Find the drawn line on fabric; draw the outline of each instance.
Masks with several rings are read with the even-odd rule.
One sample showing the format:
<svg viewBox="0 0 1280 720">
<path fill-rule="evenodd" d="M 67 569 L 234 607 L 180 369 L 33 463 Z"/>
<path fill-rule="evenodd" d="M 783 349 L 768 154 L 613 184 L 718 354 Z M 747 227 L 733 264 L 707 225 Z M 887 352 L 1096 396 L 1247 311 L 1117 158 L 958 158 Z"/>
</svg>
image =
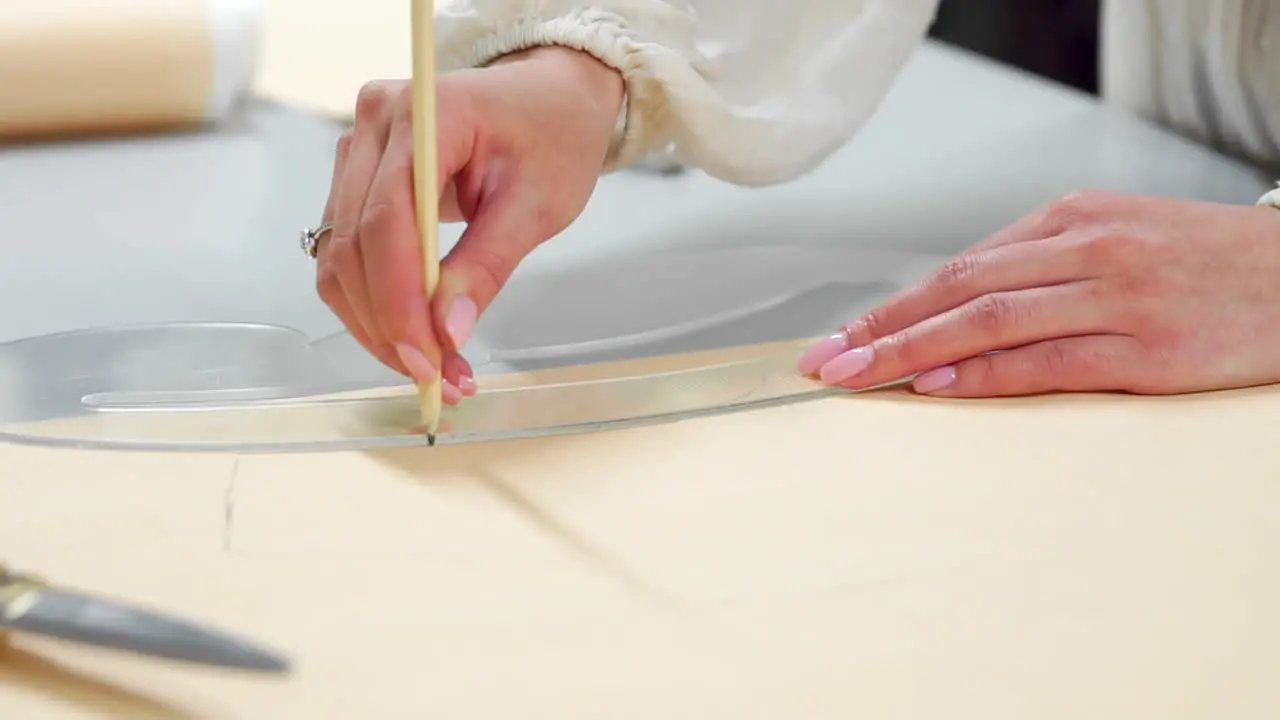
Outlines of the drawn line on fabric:
<svg viewBox="0 0 1280 720">
<path fill-rule="evenodd" d="M 224 514 L 222 551 L 227 555 L 232 551 L 232 537 L 234 526 L 235 504 L 235 490 L 240 464 L 240 456 L 237 455 L 234 460 L 230 478 L 224 494 L 223 508 Z"/>
</svg>

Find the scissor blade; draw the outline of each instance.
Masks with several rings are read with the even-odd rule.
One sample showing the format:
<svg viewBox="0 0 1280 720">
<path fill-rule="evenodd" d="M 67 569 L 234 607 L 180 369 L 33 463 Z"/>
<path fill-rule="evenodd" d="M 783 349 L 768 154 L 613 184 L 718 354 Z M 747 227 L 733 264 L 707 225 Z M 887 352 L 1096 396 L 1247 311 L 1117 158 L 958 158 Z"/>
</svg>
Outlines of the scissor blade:
<svg viewBox="0 0 1280 720">
<path fill-rule="evenodd" d="M 21 610 L 0 607 L 0 627 L 93 645 L 193 663 L 257 671 L 284 672 L 289 669 L 289 662 L 279 655 L 257 647 L 243 640 L 184 621 L 108 600 L 78 594 L 63 590 L 44 588 L 24 600 Z"/>
</svg>

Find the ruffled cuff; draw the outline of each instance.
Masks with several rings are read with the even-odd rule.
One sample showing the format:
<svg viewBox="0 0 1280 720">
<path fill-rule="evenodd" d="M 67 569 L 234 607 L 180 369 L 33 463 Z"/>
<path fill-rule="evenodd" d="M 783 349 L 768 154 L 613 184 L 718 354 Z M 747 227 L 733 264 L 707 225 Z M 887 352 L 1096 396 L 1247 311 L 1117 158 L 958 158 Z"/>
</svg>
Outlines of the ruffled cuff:
<svg viewBox="0 0 1280 720">
<path fill-rule="evenodd" d="M 1277 187 L 1264 195 L 1258 200 L 1257 205 L 1262 206 L 1269 206 L 1275 208 L 1280 209 L 1280 182 Z"/>
<path fill-rule="evenodd" d="M 563 46 L 586 52 L 621 74 L 625 84 L 623 103 L 604 168 L 606 173 L 624 167 L 649 151 L 657 142 L 658 113 L 664 103 L 660 93 L 649 90 L 643 78 L 641 50 L 644 44 L 635 41 L 624 18 L 614 13 L 590 8 L 575 10 L 551 19 L 529 18 L 506 24 L 494 24 L 478 33 L 452 34 L 450 43 L 441 47 L 437 63 L 441 70 L 483 67 L 506 55 L 539 46 Z"/>
</svg>

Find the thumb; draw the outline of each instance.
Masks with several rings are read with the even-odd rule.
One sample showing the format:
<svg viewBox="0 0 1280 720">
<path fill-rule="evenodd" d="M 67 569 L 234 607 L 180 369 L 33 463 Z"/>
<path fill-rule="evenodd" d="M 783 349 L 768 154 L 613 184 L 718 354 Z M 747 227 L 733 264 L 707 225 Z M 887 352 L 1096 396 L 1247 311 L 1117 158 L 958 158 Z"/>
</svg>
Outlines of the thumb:
<svg viewBox="0 0 1280 720">
<path fill-rule="evenodd" d="M 432 317 L 435 327 L 442 330 L 438 335 L 440 342 L 454 353 L 459 353 L 469 338 L 478 319 L 505 284 L 520 262 L 546 238 L 539 232 L 538 213 L 528 195 L 512 189 L 500 191 L 489 197 L 471 218 L 464 232 L 446 258 L 442 259 L 440 282 L 433 300 Z"/>
</svg>

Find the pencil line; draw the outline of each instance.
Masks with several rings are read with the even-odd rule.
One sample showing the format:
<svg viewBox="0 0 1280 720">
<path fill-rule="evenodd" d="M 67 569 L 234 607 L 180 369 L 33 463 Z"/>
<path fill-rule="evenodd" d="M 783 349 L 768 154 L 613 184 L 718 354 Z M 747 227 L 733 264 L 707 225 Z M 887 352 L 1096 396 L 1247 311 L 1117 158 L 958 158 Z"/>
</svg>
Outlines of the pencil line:
<svg viewBox="0 0 1280 720">
<path fill-rule="evenodd" d="M 232 547 L 232 538 L 235 516 L 235 492 L 240 463 L 240 456 L 235 456 L 231 476 L 224 494 L 223 503 L 223 524 L 222 551 L 230 554 Z"/>
</svg>

